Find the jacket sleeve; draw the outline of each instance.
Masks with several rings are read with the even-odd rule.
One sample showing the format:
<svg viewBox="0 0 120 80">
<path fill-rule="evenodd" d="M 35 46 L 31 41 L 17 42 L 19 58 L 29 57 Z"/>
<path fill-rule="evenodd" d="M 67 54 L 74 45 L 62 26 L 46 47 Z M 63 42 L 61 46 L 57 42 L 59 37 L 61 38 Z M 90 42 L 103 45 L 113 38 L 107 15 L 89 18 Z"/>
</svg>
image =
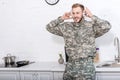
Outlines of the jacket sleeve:
<svg viewBox="0 0 120 80">
<path fill-rule="evenodd" d="M 93 27 L 95 34 L 95 38 L 99 37 L 103 35 L 111 29 L 111 26 L 109 22 L 105 20 L 103 20 L 94 15 L 92 17 L 93 23 Z"/>
<path fill-rule="evenodd" d="M 56 35 L 63 36 L 62 29 L 62 24 L 61 24 L 64 20 L 63 21 L 60 17 L 52 21 L 46 25 L 46 29 L 51 33 L 55 34 Z"/>
</svg>

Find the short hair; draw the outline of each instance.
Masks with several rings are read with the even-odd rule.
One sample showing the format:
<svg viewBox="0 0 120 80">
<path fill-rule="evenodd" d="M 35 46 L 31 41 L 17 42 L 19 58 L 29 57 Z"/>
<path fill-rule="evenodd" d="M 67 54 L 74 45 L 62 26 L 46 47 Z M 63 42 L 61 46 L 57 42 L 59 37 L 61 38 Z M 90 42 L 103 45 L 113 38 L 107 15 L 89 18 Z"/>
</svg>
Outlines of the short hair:
<svg viewBox="0 0 120 80">
<path fill-rule="evenodd" d="M 84 9 L 84 5 L 77 3 L 76 3 L 72 5 L 72 9 L 78 7 L 80 7 L 83 11 Z"/>
</svg>

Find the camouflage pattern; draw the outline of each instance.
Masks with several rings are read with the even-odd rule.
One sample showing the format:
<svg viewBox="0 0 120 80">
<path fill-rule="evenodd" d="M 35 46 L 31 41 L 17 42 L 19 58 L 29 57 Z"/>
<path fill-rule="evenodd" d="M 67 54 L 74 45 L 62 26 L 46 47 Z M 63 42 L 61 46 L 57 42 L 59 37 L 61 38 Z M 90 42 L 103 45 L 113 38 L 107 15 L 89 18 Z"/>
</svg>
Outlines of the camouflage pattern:
<svg viewBox="0 0 120 80">
<path fill-rule="evenodd" d="M 64 79 L 62 80 L 95 80 L 95 69 L 93 63 L 93 59 L 90 57 L 86 58 L 82 58 L 68 62 L 68 65 L 67 63 L 66 67 L 63 77 Z"/>
<path fill-rule="evenodd" d="M 65 70 L 63 77 L 63 80 L 95 80 L 95 68 L 93 62 L 94 57 L 96 52 L 95 42 L 95 38 L 101 36 L 110 30 L 111 26 L 109 22 L 101 19 L 94 15 L 93 17 L 92 15 L 91 21 L 88 21 L 83 18 L 79 23 L 71 22 L 64 22 L 60 17 L 52 21 L 48 24 L 47 25 L 47 30 L 52 33 L 63 37 L 65 42 L 66 52 L 69 57 L 68 61 L 66 65 Z"/>
</svg>

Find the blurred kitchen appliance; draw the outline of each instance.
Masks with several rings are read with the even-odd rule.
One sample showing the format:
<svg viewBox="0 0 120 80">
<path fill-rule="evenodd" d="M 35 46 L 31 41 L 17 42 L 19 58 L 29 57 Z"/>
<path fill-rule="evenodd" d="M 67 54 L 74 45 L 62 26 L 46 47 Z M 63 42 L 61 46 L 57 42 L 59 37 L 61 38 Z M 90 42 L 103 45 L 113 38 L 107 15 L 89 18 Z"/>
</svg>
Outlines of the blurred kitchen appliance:
<svg viewBox="0 0 120 80">
<path fill-rule="evenodd" d="M 7 54 L 7 56 L 3 57 L 4 63 L 6 68 L 7 67 L 14 67 L 15 66 L 15 62 L 16 56 L 11 56 L 11 54 Z"/>
<path fill-rule="evenodd" d="M 17 61 L 16 63 L 17 67 L 19 67 L 30 64 L 30 62 L 26 60 L 21 60 L 23 61 Z"/>
</svg>

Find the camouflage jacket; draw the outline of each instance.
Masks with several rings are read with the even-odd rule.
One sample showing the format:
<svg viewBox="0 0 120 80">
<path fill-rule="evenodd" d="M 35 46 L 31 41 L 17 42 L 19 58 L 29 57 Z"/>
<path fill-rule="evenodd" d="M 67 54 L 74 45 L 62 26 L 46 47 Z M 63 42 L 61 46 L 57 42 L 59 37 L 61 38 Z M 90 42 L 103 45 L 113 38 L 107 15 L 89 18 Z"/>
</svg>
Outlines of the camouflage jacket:
<svg viewBox="0 0 120 80">
<path fill-rule="evenodd" d="M 54 20 L 47 24 L 47 27 L 46 27 L 48 31 L 52 33 L 63 37 L 65 42 L 66 52 L 70 59 L 71 58 L 72 60 L 76 59 L 79 59 L 81 57 L 89 57 L 87 56 L 94 57 L 95 55 L 96 50 L 95 43 L 95 38 L 96 38 L 103 35 L 104 34 L 110 30 L 111 26 L 109 22 L 101 19 L 94 15 L 93 15 L 91 19 L 91 21 L 88 21 L 83 18 L 79 23 L 71 22 L 63 22 L 65 21 L 60 18 L 60 17 Z"/>
</svg>

